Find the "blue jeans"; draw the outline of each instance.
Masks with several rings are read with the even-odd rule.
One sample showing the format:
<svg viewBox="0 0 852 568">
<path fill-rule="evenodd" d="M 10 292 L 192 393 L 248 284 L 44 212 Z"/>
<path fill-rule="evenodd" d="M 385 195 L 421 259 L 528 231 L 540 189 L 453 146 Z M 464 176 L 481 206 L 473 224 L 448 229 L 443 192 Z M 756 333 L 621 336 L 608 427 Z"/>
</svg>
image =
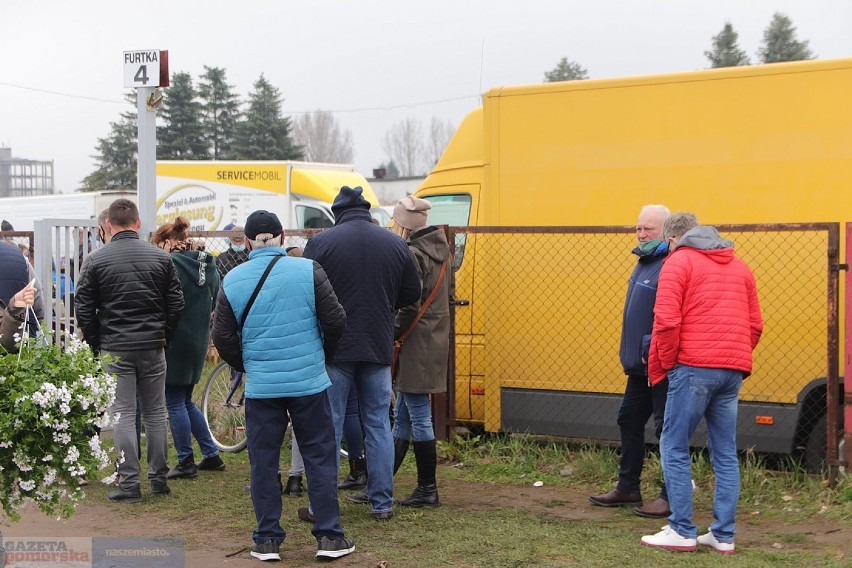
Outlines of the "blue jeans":
<svg viewBox="0 0 852 568">
<path fill-rule="evenodd" d="M 282 508 L 281 489 L 278 473 L 281 449 L 288 422 L 291 417 L 308 478 L 308 495 L 315 518 L 312 534 L 318 539 L 322 536 L 337 539 L 345 536 L 341 527 L 337 489 L 337 468 L 339 452 L 336 444 L 327 390 L 310 396 L 263 399 L 245 399 L 247 447 L 249 453 L 251 495 L 258 525 L 253 534 L 254 541 L 259 544 L 269 541 L 283 542 L 286 534 L 280 524 Z"/>
<path fill-rule="evenodd" d="M 358 401 L 358 393 L 357 389 L 353 384 L 350 388 L 343 425 L 343 437 L 350 460 L 351 459 L 363 458 L 364 454 L 363 441 L 364 435 L 361 423 L 360 408 Z"/>
<path fill-rule="evenodd" d="M 389 411 L 391 399 L 391 384 L 390 365 L 362 362 L 343 362 L 341 363 L 327 363 L 327 370 L 332 382 L 329 395 L 334 422 L 337 447 L 340 446 L 348 397 L 353 385 L 357 390 L 362 422 L 365 434 L 366 453 L 369 471 L 367 493 L 374 513 L 382 513 L 392 510 L 393 496 L 393 442 L 390 428 Z M 339 452 L 337 452 L 338 468 L 339 470 Z"/>
<path fill-rule="evenodd" d="M 703 417 L 706 421 L 708 442 L 715 479 L 713 514 L 714 519 L 710 529 L 719 542 L 733 542 L 735 534 L 735 516 L 740 488 L 740 476 L 736 442 L 737 408 L 739 392 L 742 384 L 743 373 L 736 370 L 703 368 L 678 365 L 668 373 L 669 388 L 661 442 L 663 469 L 672 514 L 668 518 L 670 526 L 681 536 L 695 538 L 698 531 L 692 520 L 693 506 L 689 440 Z"/>
<path fill-rule="evenodd" d="M 165 398 L 172 435 L 178 459 L 181 462 L 193 456 L 192 437 L 197 440 L 203 457 L 208 458 L 218 455 L 219 451 L 213 440 L 207 423 L 202 413 L 197 407 L 192 400 L 193 385 L 165 385 Z"/>
<path fill-rule="evenodd" d="M 631 375 L 627 377 L 625 391 L 618 415 L 617 422 L 620 428 L 621 438 L 621 457 L 617 489 L 629 493 L 641 493 L 640 481 L 646 450 L 645 427 L 649 419 L 653 416 L 656 436 L 660 437 L 662 431 L 668 384 L 667 378 L 651 388 L 647 376 Z M 665 483 L 661 487 L 660 497 L 668 500 Z"/>
<path fill-rule="evenodd" d="M 431 411 L 431 402 L 429 394 L 398 392 L 394 409 L 394 420 L 393 437 L 418 442 L 435 440 Z"/>
</svg>

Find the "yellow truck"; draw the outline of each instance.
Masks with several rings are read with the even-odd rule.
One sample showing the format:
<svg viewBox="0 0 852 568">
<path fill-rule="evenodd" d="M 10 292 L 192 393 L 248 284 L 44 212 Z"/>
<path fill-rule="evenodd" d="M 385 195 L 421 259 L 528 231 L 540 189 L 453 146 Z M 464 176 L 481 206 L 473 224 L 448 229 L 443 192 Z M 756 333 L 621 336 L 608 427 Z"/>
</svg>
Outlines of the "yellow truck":
<svg viewBox="0 0 852 568">
<path fill-rule="evenodd" d="M 757 350 L 754 375 L 744 383 L 740 409 L 740 445 L 783 455 L 804 448 L 812 465 L 825 455 L 826 376 L 839 357 L 830 344 L 838 339 L 826 326 L 832 301 L 825 293 L 838 268 L 826 225 L 852 220 L 852 58 L 742 67 L 640 77 L 564 82 L 493 88 L 483 96 L 483 105 L 466 116 L 437 164 L 415 194 L 433 203 L 429 223 L 477 229 L 456 232 L 455 417 L 461 422 L 496 431 L 518 431 L 575 437 L 618 440 L 615 419 L 625 380 L 618 359 L 621 314 L 628 277 L 634 265 L 635 234 L 630 230 L 643 204 L 660 203 L 675 211 L 694 211 L 705 225 L 764 224 L 767 230 L 728 228 L 739 252 L 757 273 L 767 330 Z M 781 231 L 767 224 L 801 224 Z M 503 227 L 527 228 L 501 235 Z"/>
<path fill-rule="evenodd" d="M 228 224 L 243 225 L 250 212 L 259 209 L 266 209 L 278 215 L 286 229 L 326 228 L 333 225 L 334 219 L 330 207 L 341 186 L 362 186 L 364 197 L 377 208 L 379 201 L 368 182 L 352 165 L 280 161 L 158 161 L 156 167 L 157 202 L 156 226 L 173 221 L 177 215 L 189 218 L 191 231 L 220 231 Z"/>
</svg>

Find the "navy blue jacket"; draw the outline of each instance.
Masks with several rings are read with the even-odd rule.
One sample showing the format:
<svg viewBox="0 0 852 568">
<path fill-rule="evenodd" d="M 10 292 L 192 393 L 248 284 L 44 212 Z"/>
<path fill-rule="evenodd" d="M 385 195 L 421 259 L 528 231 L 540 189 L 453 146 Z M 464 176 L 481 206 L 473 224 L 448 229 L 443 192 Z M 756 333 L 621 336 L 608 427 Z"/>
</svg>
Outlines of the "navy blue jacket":
<svg viewBox="0 0 852 568">
<path fill-rule="evenodd" d="M 639 257 L 638 262 L 630 278 L 624 308 L 621 341 L 619 355 L 625 374 L 632 376 L 647 376 L 647 363 L 643 363 L 641 359 L 648 360 L 654 316 L 654 307 L 660 270 L 668 249 L 664 241 L 651 253 L 642 253 L 638 247 L 631 252 Z"/>
<path fill-rule="evenodd" d="M 401 237 L 373 223 L 368 209 L 358 207 L 341 211 L 334 226 L 310 238 L 302 255 L 318 262 L 326 273 L 339 300 L 346 312 L 346 329 L 339 345 L 330 362 L 370 362 L 389 365 L 392 359 L 395 310 L 416 302 L 420 298 L 421 288 L 414 261 L 406 243 Z"/>
<path fill-rule="evenodd" d="M 29 278 L 29 274 L 26 260 L 21 253 L 20 249 L 7 243 L 0 242 L 0 301 L 7 306 L 11 298 L 18 292 L 27 285 Z"/>
</svg>

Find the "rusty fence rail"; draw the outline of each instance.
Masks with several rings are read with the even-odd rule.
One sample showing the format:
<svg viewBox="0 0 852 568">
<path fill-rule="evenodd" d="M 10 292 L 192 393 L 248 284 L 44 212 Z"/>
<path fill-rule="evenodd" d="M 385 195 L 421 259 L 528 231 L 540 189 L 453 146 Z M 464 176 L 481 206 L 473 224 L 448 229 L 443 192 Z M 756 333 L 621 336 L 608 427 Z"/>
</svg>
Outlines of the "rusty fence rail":
<svg viewBox="0 0 852 568">
<path fill-rule="evenodd" d="M 616 418 L 626 380 L 618 358 L 624 300 L 628 278 L 636 262 L 634 229 L 629 227 L 455 227 L 450 230 L 455 244 L 454 357 L 446 422 L 450 426 L 462 424 L 487 431 L 519 432 L 595 440 L 619 440 Z M 838 466 L 837 445 L 841 403 L 838 370 L 838 246 L 839 224 L 724 225 L 718 227 L 756 274 L 765 326 L 764 336 L 755 352 L 754 374 L 743 383 L 737 437 L 742 448 L 781 454 L 799 452 L 813 470 L 823 463 Z M 698 446 L 706 443 L 702 424 L 693 442 Z M 645 439 L 655 439 L 650 425 Z"/>
<path fill-rule="evenodd" d="M 448 234 L 455 243 L 453 329 L 448 395 L 435 397 L 436 433 L 445 438 L 459 425 L 491 432 L 520 432 L 595 440 L 619 440 L 616 418 L 625 380 L 618 358 L 622 311 L 627 281 L 637 258 L 629 252 L 636 243 L 632 227 L 451 227 Z M 812 469 L 827 462 L 831 478 L 845 459 L 837 453 L 843 421 L 842 383 L 839 374 L 839 223 L 810 224 L 726 225 L 717 227 L 756 274 L 766 332 L 755 352 L 754 374 L 743 383 L 737 436 L 741 447 L 782 454 L 799 452 Z M 228 249 L 233 232 L 213 231 L 191 234 L 217 256 Z M 0 233 L 0 239 L 27 246 L 32 260 L 37 255 L 32 232 Z M 318 230 L 287 231 L 287 246 L 302 246 Z M 701 446 L 706 442 L 701 427 L 693 442 Z M 62 302 L 62 295 L 54 292 L 54 302 Z M 655 440 L 650 426 L 646 438 Z"/>
</svg>

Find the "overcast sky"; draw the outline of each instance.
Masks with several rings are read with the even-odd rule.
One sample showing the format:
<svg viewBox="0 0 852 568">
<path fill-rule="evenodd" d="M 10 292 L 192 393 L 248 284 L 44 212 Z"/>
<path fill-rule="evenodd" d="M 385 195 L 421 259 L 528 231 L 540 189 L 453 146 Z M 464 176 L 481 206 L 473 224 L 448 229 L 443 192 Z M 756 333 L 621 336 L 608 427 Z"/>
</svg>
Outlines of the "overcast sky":
<svg viewBox="0 0 852 568">
<path fill-rule="evenodd" d="M 92 156 L 98 138 L 108 136 L 110 123 L 131 107 L 124 101 L 122 52 L 149 49 L 169 50 L 170 72 L 189 72 L 195 81 L 207 66 L 225 68 L 229 82 L 244 101 L 261 73 L 281 91 L 285 116 L 318 109 L 333 111 L 342 127 L 353 132 L 356 168 L 367 177 L 387 158 L 380 143 L 390 126 L 410 116 L 426 124 L 434 115 L 457 126 L 466 113 L 480 105 L 480 94 L 494 86 L 536 83 L 565 56 L 584 66 L 592 79 L 691 70 L 709 66 L 703 53 L 728 20 L 739 34 L 739 44 L 754 61 L 764 30 L 777 10 L 792 18 L 799 40 L 807 40 L 819 59 L 852 57 L 852 2 L 848 0 L 712 0 L 633 0 L 582 2 L 563 0 L 433 0 L 414 2 L 399 0 L 277 0 L 138 2 L 107 0 L 0 0 L 0 146 L 11 147 L 14 157 L 54 161 L 57 190 L 69 193 L 95 168 Z"/>
</svg>

